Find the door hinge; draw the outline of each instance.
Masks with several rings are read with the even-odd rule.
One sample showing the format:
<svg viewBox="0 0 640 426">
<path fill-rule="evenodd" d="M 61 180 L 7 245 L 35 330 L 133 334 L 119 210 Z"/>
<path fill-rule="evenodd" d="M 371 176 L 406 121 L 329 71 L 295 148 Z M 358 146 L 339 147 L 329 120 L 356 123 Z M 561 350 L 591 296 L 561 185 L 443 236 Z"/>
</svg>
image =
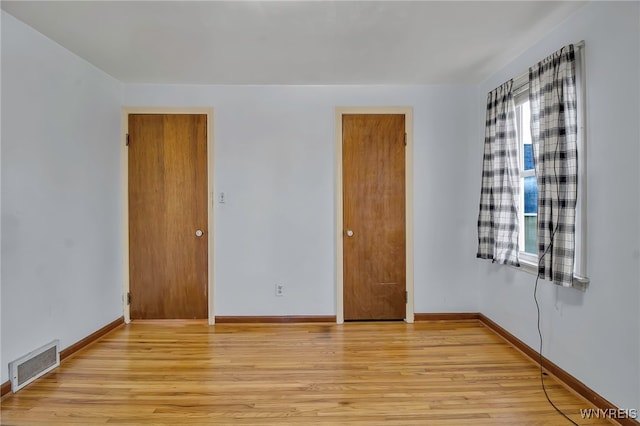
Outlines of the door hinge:
<svg viewBox="0 0 640 426">
<path fill-rule="evenodd" d="M 405 291 L 404 297 L 405 299 L 405 304 L 409 303 L 408 302 L 408 291 Z"/>
<path fill-rule="evenodd" d="M 126 135 L 126 146 L 129 146 L 130 142 L 130 137 L 128 133 Z"/>
<path fill-rule="evenodd" d="M 132 304 L 131 303 L 131 295 L 129 291 L 126 295 L 127 306 L 128 305 Z"/>
<path fill-rule="evenodd" d="M 404 145 L 407 146 L 407 134 L 405 131 L 404 138 Z"/>
</svg>

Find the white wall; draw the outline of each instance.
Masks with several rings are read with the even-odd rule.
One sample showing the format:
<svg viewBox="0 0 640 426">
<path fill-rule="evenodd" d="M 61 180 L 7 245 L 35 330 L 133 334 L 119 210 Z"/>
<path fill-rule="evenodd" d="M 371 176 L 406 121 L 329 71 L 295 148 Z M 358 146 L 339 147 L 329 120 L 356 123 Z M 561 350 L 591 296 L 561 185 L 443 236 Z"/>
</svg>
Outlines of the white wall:
<svg viewBox="0 0 640 426">
<path fill-rule="evenodd" d="M 460 159 L 465 157 L 475 111 L 474 92 L 464 87 L 406 86 L 231 86 L 125 85 L 125 106 L 209 106 L 214 108 L 215 193 L 225 192 L 227 202 L 215 205 L 215 315 L 335 315 L 335 292 L 334 115 L 336 106 L 410 106 L 414 107 L 415 257 L 415 312 L 477 311 L 477 288 L 470 284 L 471 265 L 461 264 L 457 256 L 465 242 L 465 212 L 460 209 L 465 200 L 455 195 L 465 186 L 465 174 Z M 285 284 L 285 297 L 276 297 L 274 291 L 275 282 Z"/>
<path fill-rule="evenodd" d="M 640 3 L 593 2 L 587 5 L 537 44 L 481 85 L 475 104 L 478 111 L 476 137 L 469 151 L 469 168 L 474 170 L 468 185 L 478 200 L 480 185 L 484 112 L 487 92 L 508 79 L 524 72 L 527 68 L 566 44 L 582 40 L 586 42 L 588 162 L 588 273 L 592 283 L 586 292 L 557 287 L 547 282 L 540 282 L 539 293 L 542 309 L 542 328 L 544 339 L 544 355 L 620 408 L 640 408 L 640 314 L 638 306 L 640 281 L 640 176 L 639 172 L 640 138 L 639 122 L 640 112 L 639 61 Z M 492 265 L 486 261 L 474 260 L 480 291 L 480 311 L 500 324 L 532 347 L 537 348 L 536 312 L 533 298 L 534 276 L 508 267 Z M 469 260 L 475 256 L 476 244 L 466 244 L 464 256 Z M 475 221 L 478 208 L 467 215 L 466 221 Z"/>
<path fill-rule="evenodd" d="M 120 110 L 122 102 L 122 87 L 120 83 L 2 11 L 1 23 L 2 143 L 1 173 L 2 215 L 1 327 L 2 383 L 8 379 L 8 362 L 56 338 L 64 349 L 122 315 L 121 296 L 122 292 L 120 194 Z"/>
</svg>

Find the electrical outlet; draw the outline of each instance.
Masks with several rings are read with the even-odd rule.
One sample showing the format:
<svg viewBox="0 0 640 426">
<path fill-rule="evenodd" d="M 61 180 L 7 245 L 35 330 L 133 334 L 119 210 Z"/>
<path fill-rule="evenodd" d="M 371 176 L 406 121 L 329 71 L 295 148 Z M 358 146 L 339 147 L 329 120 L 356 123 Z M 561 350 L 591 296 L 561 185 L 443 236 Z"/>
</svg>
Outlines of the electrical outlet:
<svg viewBox="0 0 640 426">
<path fill-rule="evenodd" d="M 276 283 L 275 288 L 275 295 L 279 297 L 284 296 L 284 285 L 282 284 Z"/>
</svg>

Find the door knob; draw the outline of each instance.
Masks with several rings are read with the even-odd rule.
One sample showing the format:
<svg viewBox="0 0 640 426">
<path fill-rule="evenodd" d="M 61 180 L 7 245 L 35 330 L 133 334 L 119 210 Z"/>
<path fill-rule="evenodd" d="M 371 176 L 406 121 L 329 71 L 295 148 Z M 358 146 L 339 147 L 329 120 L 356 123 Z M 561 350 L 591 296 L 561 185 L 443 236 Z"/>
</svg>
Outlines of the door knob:
<svg viewBox="0 0 640 426">
<path fill-rule="evenodd" d="M 195 234 L 197 237 L 201 237 L 203 235 L 203 231 L 199 229 L 197 230 L 196 230 Z"/>
<path fill-rule="evenodd" d="M 346 234 L 348 237 L 352 237 L 354 234 L 355 233 L 351 230 L 348 230 L 347 229 Z"/>
</svg>

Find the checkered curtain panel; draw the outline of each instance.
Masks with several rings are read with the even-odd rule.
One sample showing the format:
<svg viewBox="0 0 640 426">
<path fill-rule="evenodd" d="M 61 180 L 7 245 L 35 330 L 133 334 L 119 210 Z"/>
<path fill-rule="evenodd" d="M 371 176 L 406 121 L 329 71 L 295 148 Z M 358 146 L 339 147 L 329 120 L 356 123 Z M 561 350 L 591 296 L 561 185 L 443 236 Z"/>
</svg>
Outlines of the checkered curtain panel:
<svg viewBox="0 0 640 426">
<path fill-rule="evenodd" d="M 518 237 L 519 229 L 518 218 L 519 184 L 520 173 L 519 166 L 519 150 L 516 131 L 516 118 L 515 105 L 512 92 L 513 80 L 510 80 L 488 94 L 486 115 L 482 183 L 478 221 L 478 258 L 489 259 L 496 263 L 519 266 L 518 255 Z"/>
<path fill-rule="evenodd" d="M 539 277 L 569 288 L 573 283 L 575 240 L 575 212 L 577 192 L 577 114 L 575 64 L 574 46 L 569 44 L 529 69 L 529 96 L 531 112 L 531 129 L 534 161 L 538 188 L 537 236 L 539 266 L 538 271 Z"/>
</svg>

